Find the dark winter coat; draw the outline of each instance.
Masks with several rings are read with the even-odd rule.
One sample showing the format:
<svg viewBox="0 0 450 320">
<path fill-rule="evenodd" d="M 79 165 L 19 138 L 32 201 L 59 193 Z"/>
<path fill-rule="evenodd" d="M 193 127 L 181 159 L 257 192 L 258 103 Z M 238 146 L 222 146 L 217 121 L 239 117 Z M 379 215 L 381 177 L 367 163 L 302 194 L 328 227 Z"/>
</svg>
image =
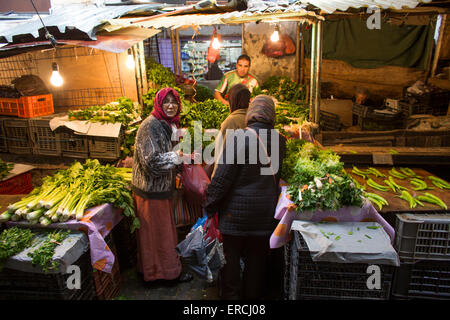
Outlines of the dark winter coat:
<svg viewBox="0 0 450 320">
<path fill-rule="evenodd" d="M 233 150 L 234 164 L 226 164 L 227 144 L 223 153 L 225 163 L 219 163 L 214 176 L 207 190 L 205 209 L 209 217 L 219 212 L 219 229 L 224 235 L 245 236 L 271 235 L 278 221 L 273 218 L 279 194 L 279 183 L 282 161 L 285 156 L 286 142 L 284 138 L 277 133 L 279 149 L 279 168 L 275 175 L 261 175 L 261 168 L 269 166 L 261 164 L 260 156 L 258 156 L 256 164 L 249 164 L 249 156 L 250 140 L 247 136 L 243 144 Z M 262 129 L 274 129 L 271 125 L 256 122 L 248 126 L 258 132 Z M 245 164 L 237 164 L 237 156 L 245 154 Z M 270 137 L 267 142 L 267 150 L 270 156 L 272 147 Z M 258 145 L 259 151 L 260 140 L 256 140 Z M 263 151 L 261 156 L 267 157 Z M 235 138 L 235 146 L 238 140 Z"/>
</svg>

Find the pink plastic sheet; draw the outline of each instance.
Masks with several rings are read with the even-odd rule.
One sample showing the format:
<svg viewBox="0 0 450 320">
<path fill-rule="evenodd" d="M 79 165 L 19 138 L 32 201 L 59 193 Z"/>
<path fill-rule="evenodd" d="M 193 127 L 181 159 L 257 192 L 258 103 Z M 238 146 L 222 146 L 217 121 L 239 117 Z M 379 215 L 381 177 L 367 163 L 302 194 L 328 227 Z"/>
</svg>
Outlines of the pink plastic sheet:
<svg viewBox="0 0 450 320">
<path fill-rule="evenodd" d="M 279 197 L 275 213 L 275 219 L 280 220 L 280 221 L 270 238 L 270 248 L 279 248 L 286 244 L 290 239 L 290 231 L 293 220 L 304 220 L 318 222 L 324 221 L 345 222 L 367 222 L 371 221 L 379 223 L 390 237 L 392 244 L 395 238 L 395 232 L 392 226 L 386 222 L 373 206 L 370 201 L 365 202 L 363 207 L 346 207 L 342 208 L 337 211 L 324 211 L 318 210 L 313 212 L 309 211 L 305 212 L 299 212 L 292 208 L 293 202 L 287 198 L 287 194 L 288 186 L 284 183 L 281 187 L 282 191 Z"/>
</svg>

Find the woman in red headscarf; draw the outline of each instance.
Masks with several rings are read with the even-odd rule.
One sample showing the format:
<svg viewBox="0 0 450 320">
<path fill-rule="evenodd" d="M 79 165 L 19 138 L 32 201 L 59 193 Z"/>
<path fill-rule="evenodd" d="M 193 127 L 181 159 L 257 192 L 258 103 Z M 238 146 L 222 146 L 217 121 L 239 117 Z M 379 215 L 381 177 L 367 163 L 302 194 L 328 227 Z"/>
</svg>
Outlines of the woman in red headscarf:
<svg viewBox="0 0 450 320">
<path fill-rule="evenodd" d="M 181 102 L 178 94 L 173 88 L 164 88 L 156 94 L 153 113 L 143 121 L 138 130 L 135 143 L 135 152 L 133 165 L 132 188 L 136 212 L 140 222 L 141 226 L 137 233 L 138 249 L 138 269 L 143 275 L 145 281 L 153 281 L 158 279 L 187 281 L 192 279 L 192 274 L 181 274 L 182 268 L 178 255 L 175 249 L 177 245 L 177 235 L 173 215 L 173 204 L 172 200 L 175 187 L 176 175 L 181 169 L 182 160 L 178 153 L 172 151 L 174 144 L 172 137 L 178 127 Z"/>
</svg>

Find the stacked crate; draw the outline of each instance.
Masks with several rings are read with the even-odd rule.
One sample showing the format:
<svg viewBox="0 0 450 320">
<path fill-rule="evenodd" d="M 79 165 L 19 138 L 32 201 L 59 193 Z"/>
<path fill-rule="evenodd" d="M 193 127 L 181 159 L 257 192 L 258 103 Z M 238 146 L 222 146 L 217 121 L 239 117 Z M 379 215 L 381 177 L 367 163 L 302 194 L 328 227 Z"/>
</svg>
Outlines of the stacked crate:
<svg viewBox="0 0 450 320">
<path fill-rule="evenodd" d="M 450 299 L 450 214 L 416 214 L 400 215 L 396 215 L 396 231 L 395 248 L 399 255 L 401 263 L 400 267 L 395 271 L 393 284 L 392 295 L 393 299 Z"/>
<path fill-rule="evenodd" d="M 359 263 L 313 262 L 307 245 L 300 233 L 294 229 L 292 242 L 285 249 L 285 263 L 284 298 L 290 300 L 327 300 L 334 299 L 345 300 L 349 299 L 368 300 L 388 300 L 390 296 L 392 277 L 394 269 L 392 266 L 380 265 L 381 273 L 381 290 L 376 290 L 368 289 L 367 284 L 367 264 Z"/>
<path fill-rule="evenodd" d="M 415 114 L 431 114 L 437 116 L 446 115 L 447 113 L 450 100 L 450 91 L 442 89 L 438 89 L 425 93 L 421 94 L 417 94 L 413 93 L 407 91 L 407 87 L 405 87 L 403 91 L 403 99 L 400 103 L 400 107 L 403 113 L 408 117 Z"/>
<path fill-rule="evenodd" d="M 93 273 L 93 277 L 95 285 L 96 295 L 98 300 L 109 300 L 115 298 L 119 293 L 121 287 L 122 281 L 116 247 L 111 233 L 105 239 L 106 243 L 115 257 L 115 261 L 111 273 L 108 273 L 94 269 Z"/>
</svg>

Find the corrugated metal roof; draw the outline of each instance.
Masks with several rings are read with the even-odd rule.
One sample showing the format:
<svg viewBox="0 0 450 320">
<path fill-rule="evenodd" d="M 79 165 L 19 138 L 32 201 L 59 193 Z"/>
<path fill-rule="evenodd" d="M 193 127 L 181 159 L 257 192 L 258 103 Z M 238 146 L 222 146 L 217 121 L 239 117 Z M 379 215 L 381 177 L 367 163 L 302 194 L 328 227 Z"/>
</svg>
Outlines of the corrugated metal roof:
<svg viewBox="0 0 450 320">
<path fill-rule="evenodd" d="M 291 18 L 302 19 L 314 18 L 323 20 L 323 17 L 313 12 L 308 11 L 299 6 L 291 6 L 287 9 L 281 10 L 279 8 L 268 10 L 264 12 L 248 10 L 214 14 L 190 14 L 174 16 L 170 16 L 155 18 L 151 20 L 140 22 L 135 22 L 143 18 L 114 19 L 108 20 L 108 24 L 103 27 L 106 30 L 111 31 L 117 28 L 121 28 L 129 26 L 139 26 L 147 28 L 177 28 L 185 26 L 199 26 L 204 25 L 227 24 L 243 23 L 247 22 L 260 20 L 271 21 L 278 21 Z"/>
<path fill-rule="evenodd" d="M 365 7 L 376 6 L 383 9 L 395 9 L 399 10 L 405 8 L 414 8 L 420 3 L 430 3 L 432 0 L 418 0 L 420 1 L 412 0 L 299 0 L 295 2 L 306 4 L 310 4 L 328 13 L 332 13 L 338 10 L 342 11 L 346 11 L 350 8 L 361 8 Z"/>
<path fill-rule="evenodd" d="M 155 11 L 164 7 L 164 4 L 145 4 L 141 5 L 106 6 L 86 5 L 73 5 L 62 7 L 48 15 L 40 15 L 46 27 L 57 27 L 61 33 L 65 33 L 67 29 L 77 29 L 88 35 L 91 39 L 96 40 L 95 32 L 97 27 L 107 20 L 120 17 L 135 10 L 146 11 Z M 30 34 L 35 38 L 39 38 L 39 30 L 43 28 L 41 22 L 35 14 L 31 19 L 23 21 L 0 21 L 0 38 L 3 37 L 9 42 L 13 42 L 13 36 Z"/>
</svg>

